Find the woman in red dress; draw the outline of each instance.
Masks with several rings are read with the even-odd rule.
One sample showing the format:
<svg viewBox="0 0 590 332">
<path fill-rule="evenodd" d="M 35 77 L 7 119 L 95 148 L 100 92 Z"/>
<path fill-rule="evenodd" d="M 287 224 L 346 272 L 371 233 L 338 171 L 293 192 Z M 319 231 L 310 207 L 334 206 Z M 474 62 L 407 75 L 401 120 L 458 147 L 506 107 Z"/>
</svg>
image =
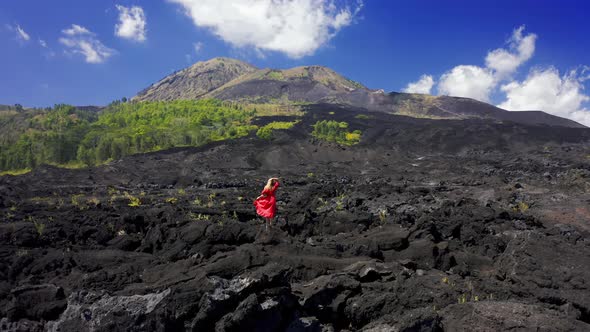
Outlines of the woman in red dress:
<svg viewBox="0 0 590 332">
<path fill-rule="evenodd" d="M 272 219 L 274 218 L 276 211 L 276 201 L 275 192 L 279 186 L 278 178 L 270 178 L 264 188 L 260 196 L 258 196 L 254 202 L 256 209 L 257 214 L 264 218 L 266 221 L 266 227 L 271 226 Z"/>
</svg>

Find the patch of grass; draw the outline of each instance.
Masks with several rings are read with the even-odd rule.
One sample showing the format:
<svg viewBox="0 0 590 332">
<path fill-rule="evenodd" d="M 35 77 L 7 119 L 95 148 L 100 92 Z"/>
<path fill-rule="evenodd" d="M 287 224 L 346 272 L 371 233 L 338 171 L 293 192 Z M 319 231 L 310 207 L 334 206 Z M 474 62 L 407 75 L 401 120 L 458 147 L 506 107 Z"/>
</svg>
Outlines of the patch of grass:
<svg viewBox="0 0 590 332">
<path fill-rule="evenodd" d="M 291 122 L 272 122 L 258 129 L 259 130 L 255 133 L 259 138 L 267 140 L 271 140 L 273 137 L 273 131 L 276 130 L 284 130 L 292 128 L 293 126 L 299 122 L 299 120 Z"/>
<path fill-rule="evenodd" d="M 170 198 L 166 198 L 165 201 L 166 203 L 173 204 L 173 205 L 177 203 L 178 201 L 179 200 L 175 197 L 168 197 Z"/>
<path fill-rule="evenodd" d="M 312 178 L 316 175 L 312 172 L 308 172 L 310 173 L 307 173 L 307 176 L 308 178 Z"/>
<path fill-rule="evenodd" d="M 370 116 L 365 114 L 359 114 L 354 117 L 357 119 L 361 119 L 366 120 L 374 118 L 372 117 L 374 116 Z"/>
<path fill-rule="evenodd" d="M 186 195 L 186 190 L 184 188 L 180 188 L 179 190 L 178 188 L 178 194 L 182 196 Z"/>
<path fill-rule="evenodd" d="M 193 201 L 193 205 L 197 206 L 201 206 L 202 204 L 202 202 L 200 198 L 198 197 L 196 197 Z"/>
<path fill-rule="evenodd" d="M 12 176 L 16 176 L 25 174 L 31 172 L 31 170 L 30 168 L 26 168 L 24 169 L 12 170 L 8 170 L 0 172 L 0 176 L 10 175 Z"/>
<path fill-rule="evenodd" d="M 302 107 L 306 103 L 291 103 L 288 105 L 277 103 L 244 103 L 244 109 L 249 111 L 253 111 L 255 115 L 259 117 L 270 116 L 290 116 L 299 117 L 305 114 Z"/>
<path fill-rule="evenodd" d="M 279 80 L 281 81 L 285 79 L 285 78 L 282 72 L 274 70 L 267 73 L 266 78 L 274 80 Z"/>
</svg>

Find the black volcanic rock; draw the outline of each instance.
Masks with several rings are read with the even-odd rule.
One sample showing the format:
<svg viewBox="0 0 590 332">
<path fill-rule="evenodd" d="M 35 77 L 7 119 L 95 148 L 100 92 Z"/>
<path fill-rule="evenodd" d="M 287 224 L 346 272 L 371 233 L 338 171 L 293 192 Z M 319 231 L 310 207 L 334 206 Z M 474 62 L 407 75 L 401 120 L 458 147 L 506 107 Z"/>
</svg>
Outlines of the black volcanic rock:
<svg viewBox="0 0 590 332">
<path fill-rule="evenodd" d="M 590 130 L 584 128 L 548 127 L 478 119 L 448 120 L 420 119 L 324 104 L 310 105 L 298 124 L 269 141 L 252 137 L 127 157 L 106 165 L 85 169 L 69 170 L 46 166 L 22 176 L 0 176 L 0 190 L 4 203 L 0 213 L 0 330 L 31 331 L 241 331 L 396 331 L 513 330 L 583 331 L 590 330 L 590 269 L 587 262 L 590 251 L 589 169 Z M 363 133 L 360 144 L 345 147 L 311 138 L 311 124 L 326 119 L 346 122 Z M 269 176 L 280 176 L 277 218 L 268 231 L 251 204 Z M 81 207 L 72 203 L 72 197 L 94 197 L 100 204 Z M 130 206 L 125 192 L 141 199 L 141 206 Z"/>
</svg>

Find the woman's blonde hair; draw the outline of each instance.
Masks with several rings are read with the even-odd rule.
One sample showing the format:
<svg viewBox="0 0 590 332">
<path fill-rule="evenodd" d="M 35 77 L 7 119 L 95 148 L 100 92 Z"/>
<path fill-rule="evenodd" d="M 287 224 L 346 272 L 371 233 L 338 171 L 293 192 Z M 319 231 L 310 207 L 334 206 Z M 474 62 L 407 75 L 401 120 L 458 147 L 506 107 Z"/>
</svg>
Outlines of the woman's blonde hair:
<svg viewBox="0 0 590 332">
<path fill-rule="evenodd" d="M 272 190 L 275 180 L 273 179 L 269 179 L 267 182 L 267 183 L 264 188 L 264 189 L 268 190 Z"/>
</svg>

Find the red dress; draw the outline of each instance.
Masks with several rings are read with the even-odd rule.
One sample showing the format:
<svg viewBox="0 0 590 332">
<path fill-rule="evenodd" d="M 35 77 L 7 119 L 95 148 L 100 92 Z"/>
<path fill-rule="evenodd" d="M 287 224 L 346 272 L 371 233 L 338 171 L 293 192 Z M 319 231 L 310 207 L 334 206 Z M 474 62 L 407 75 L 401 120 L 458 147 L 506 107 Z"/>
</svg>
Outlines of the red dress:
<svg viewBox="0 0 590 332">
<path fill-rule="evenodd" d="M 256 207 L 256 212 L 261 216 L 265 218 L 274 218 L 276 211 L 276 203 L 275 190 L 279 187 L 279 183 L 277 180 L 271 190 L 264 189 L 261 194 L 267 197 L 261 197 L 253 202 Z"/>
</svg>

